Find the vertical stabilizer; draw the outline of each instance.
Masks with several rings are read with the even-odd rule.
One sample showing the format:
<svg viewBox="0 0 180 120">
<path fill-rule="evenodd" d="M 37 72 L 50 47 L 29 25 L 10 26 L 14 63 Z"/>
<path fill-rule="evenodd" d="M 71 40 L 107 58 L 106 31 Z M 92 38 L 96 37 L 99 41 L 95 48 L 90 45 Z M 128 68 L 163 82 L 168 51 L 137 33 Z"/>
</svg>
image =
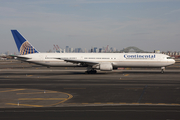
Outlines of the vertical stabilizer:
<svg viewBox="0 0 180 120">
<path fill-rule="evenodd" d="M 19 52 L 20 52 L 21 55 L 31 54 L 35 53 L 39 53 L 38 52 L 25 38 L 16 30 L 11 30 L 13 36 L 16 44 Z"/>
</svg>

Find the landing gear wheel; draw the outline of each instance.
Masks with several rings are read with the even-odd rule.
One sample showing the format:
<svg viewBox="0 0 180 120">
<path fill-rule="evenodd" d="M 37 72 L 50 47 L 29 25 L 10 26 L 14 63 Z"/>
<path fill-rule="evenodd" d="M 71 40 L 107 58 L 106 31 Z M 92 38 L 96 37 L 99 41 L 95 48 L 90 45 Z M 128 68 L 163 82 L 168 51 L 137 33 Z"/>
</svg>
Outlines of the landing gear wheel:
<svg viewBox="0 0 180 120">
<path fill-rule="evenodd" d="M 85 71 L 85 74 L 96 74 L 98 72 L 95 70 L 91 70 L 89 71 Z"/>
<path fill-rule="evenodd" d="M 161 72 L 163 75 L 165 68 L 165 67 L 161 67 Z"/>
<path fill-rule="evenodd" d="M 92 70 L 91 72 L 92 74 L 96 74 L 98 72 L 96 70 Z"/>
</svg>

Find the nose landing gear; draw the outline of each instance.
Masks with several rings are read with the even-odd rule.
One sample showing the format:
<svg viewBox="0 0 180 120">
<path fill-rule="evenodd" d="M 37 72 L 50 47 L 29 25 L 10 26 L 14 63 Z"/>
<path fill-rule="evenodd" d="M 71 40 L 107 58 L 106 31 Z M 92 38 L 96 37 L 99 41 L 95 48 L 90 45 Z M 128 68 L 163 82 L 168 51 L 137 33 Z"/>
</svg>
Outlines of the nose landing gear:
<svg viewBox="0 0 180 120">
<path fill-rule="evenodd" d="M 161 67 L 161 72 L 163 75 L 165 68 L 165 67 Z"/>
</svg>

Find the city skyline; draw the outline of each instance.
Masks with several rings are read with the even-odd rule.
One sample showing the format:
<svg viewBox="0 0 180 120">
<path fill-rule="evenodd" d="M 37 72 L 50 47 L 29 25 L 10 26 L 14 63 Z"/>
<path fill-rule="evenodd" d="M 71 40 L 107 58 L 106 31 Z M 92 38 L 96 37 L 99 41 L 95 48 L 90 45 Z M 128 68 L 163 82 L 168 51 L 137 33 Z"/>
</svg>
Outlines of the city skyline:
<svg viewBox="0 0 180 120">
<path fill-rule="evenodd" d="M 109 47 L 109 45 L 98 48 L 99 47 L 92 47 L 88 49 L 86 48 L 80 48 L 82 47 L 75 48 L 68 46 L 63 47 L 65 48 L 61 47 L 61 48 L 57 45 L 52 45 L 54 46 L 53 49 L 53 50 L 61 52 L 65 52 L 64 51 L 68 53 L 69 52 L 96 52 L 94 53 L 101 52 L 116 52 L 119 50 L 114 47 Z M 48 51 L 53 51 L 51 49 Z"/>
<path fill-rule="evenodd" d="M 51 49 L 44 51 L 44 52 L 48 53 L 46 52 L 52 52 L 52 53 L 56 52 L 63 53 L 122 53 L 124 51 L 126 53 L 135 53 L 133 52 L 138 53 L 142 53 L 146 52 L 151 53 L 155 52 L 155 51 L 159 53 L 164 53 L 168 55 L 173 55 L 175 54 L 180 55 L 180 50 L 178 51 L 172 51 L 168 50 L 164 51 L 159 50 L 147 51 L 139 48 L 135 46 L 131 46 L 120 49 L 118 49 L 114 47 L 107 45 L 108 46 L 99 47 L 83 48 L 77 47 L 79 48 L 74 48 L 70 46 L 60 47 L 58 45 L 54 45 L 58 48 L 57 49 L 54 47 Z M 17 55 L 20 53 L 18 52 L 11 52 L 7 50 L 8 51 L 2 52 L 0 52 L 0 55 Z M 42 51 L 38 51 L 41 52 L 42 52 Z M 68 49 L 70 50 L 67 50 Z"/>
</svg>

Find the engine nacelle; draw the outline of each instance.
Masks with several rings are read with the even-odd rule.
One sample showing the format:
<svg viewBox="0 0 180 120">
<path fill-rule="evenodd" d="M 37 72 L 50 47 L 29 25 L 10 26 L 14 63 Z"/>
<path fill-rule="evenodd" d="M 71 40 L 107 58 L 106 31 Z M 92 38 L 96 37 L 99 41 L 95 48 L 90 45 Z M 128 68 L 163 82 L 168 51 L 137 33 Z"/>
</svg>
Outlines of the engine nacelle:
<svg viewBox="0 0 180 120">
<path fill-rule="evenodd" d="M 101 71 L 112 71 L 113 69 L 113 67 L 111 63 L 100 63 L 99 68 Z"/>
</svg>

